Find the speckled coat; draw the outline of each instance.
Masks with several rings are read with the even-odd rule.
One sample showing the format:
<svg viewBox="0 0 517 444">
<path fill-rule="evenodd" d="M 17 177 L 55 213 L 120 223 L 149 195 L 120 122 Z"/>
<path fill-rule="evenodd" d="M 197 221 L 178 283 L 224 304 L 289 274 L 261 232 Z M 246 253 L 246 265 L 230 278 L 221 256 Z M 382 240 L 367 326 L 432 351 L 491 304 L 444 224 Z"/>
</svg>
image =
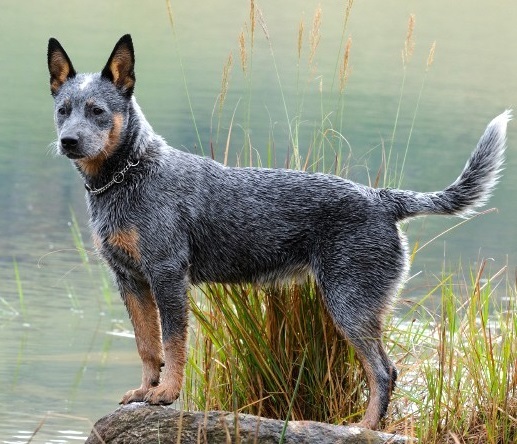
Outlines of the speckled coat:
<svg viewBox="0 0 517 444">
<path fill-rule="evenodd" d="M 338 328 L 355 348 L 365 370 L 370 390 L 370 401 L 361 425 L 375 429 L 386 411 L 397 374 L 381 343 L 383 320 L 409 268 L 406 242 L 398 227 L 399 221 L 425 214 L 463 215 L 485 202 L 496 183 L 503 159 L 508 111 L 490 123 L 459 178 L 443 191 L 431 193 L 369 188 L 335 176 L 282 169 L 230 168 L 208 159 L 173 149 L 152 130 L 133 97 L 135 80 L 133 44 L 129 35 L 119 40 L 101 73 L 77 75 L 66 52 L 54 38 L 49 41 L 48 57 L 51 91 L 54 98 L 58 153 L 68 156 L 83 178 L 95 246 L 111 268 L 134 326 L 137 345 L 143 364 L 142 385 L 123 396 L 122 403 L 145 400 L 153 404 L 167 404 L 175 400 L 181 388 L 186 357 L 187 317 L 187 287 L 204 282 L 270 282 L 309 272 L 313 274 L 321 290 L 323 301 Z"/>
</svg>

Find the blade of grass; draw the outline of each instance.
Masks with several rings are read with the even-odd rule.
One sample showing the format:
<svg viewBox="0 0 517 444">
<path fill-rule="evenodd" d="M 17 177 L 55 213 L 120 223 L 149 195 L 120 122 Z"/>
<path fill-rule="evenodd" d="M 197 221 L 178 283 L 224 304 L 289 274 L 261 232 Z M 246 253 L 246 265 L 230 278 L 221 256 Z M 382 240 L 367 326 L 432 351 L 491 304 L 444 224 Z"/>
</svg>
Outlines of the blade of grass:
<svg viewBox="0 0 517 444">
<path fill-rule="evenodd" d="M 21 280 L 19 270 L 18 264 L 15 258 L 13 258 L 13 265 L 14 269 L 15 279 L 17 290 L 20 309 L 21 312 L 23 317 L 25 318 L 27 313 L 26 310 L 25 299 Z"/>
<path fill-rule="evenodd" d="M 289 406 L 286 418 L 281 434 L 279 441 L 279 444 L 283 444 L 285 437 L 285 435 L 292 411 L 295 398 L 296 398 L 300 384 L 301 378 L 305 367 L 305 363 L 307 352 L 305 349 L 300 367 L 299 374 L 296 383 L 291 400 Z"/>
</svg>

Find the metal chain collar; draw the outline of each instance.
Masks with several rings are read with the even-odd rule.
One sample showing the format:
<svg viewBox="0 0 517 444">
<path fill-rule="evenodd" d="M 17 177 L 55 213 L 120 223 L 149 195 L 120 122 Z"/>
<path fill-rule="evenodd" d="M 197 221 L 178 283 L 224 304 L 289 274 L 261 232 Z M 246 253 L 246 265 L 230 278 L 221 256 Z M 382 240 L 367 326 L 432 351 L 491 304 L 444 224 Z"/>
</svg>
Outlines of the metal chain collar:
<svg viewBox="0 0 517 444">
<path fill-rule="evenodd" d="M 102 193 L 108 189 L 115 184 L 123 182 L 125 173 L 132 167 L 137 166 L 141 160 L 137 160 L 134 164 L 128 159 L 125 167 L 121 171 L 114 173 L 112 180 L 102 187 L 97 189 L 92 189 L 89 185 L 85 183 L 85 188 L 90 194 L 97 195 Z"/>
</svg>

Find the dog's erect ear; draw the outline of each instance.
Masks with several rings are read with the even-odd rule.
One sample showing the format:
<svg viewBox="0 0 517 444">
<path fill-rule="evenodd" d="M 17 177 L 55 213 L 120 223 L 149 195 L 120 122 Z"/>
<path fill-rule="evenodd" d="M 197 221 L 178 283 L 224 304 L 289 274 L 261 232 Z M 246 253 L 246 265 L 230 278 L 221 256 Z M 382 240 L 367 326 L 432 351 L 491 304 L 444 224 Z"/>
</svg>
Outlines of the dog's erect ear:
<svg viewBox="0 0 517 444">
<path fill-rule="evenodd" d="M 110 56 L 106 65 L 102 71 L 101 76 L 109 80 L 126 95 L 130 96 L 133 91 L 135 82 L 134 63 L 135 65 L 134 50 L 131 37 L 128 33 L 118 41 Z"/>
<path fill-rule="evenodd" d="M 48 51 L 47 55 L 48 59 L 48 66 L 50 74 L 50 87 L 52 95 L 56 95 L 61 86 L 69 79 L 73 78 L 76 74 L 71 62 L 70 59 L 61 45 L 55 38 L 50 38 L 48 44 Z"/>
</svg>

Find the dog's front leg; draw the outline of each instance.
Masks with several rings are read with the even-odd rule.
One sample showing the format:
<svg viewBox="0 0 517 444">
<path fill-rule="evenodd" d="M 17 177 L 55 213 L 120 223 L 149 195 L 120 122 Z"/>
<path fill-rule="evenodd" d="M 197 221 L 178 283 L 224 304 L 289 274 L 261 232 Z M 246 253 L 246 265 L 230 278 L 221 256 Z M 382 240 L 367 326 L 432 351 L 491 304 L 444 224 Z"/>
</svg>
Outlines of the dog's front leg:
<svg viewBox="0 0 517 444">
<path fill-rule="evenodd" d="M 159 385 L 150 389 L 144 400 L 152 404 L 170 404 L 178 398 L 182 386 L 187 355 L 188 304 L 186 290 L 187 286 L 186 279 L 184 274 L 169 273 L 164 279 L 157 279 L 153 284 L 153 289 L 161 318 L 162 338 L 165 362 L 162 372 L 161 380 Z"/>
<path fill-rule="evenodd" d="M 141 386 L 136 389 L 128 391 L 123 397 L 119 403 L 124 404 L 143 401 L 151 388 L 159 384 L 161 366 L 163 365 L 163 355 L 161 339 L 161 330 L 158 310 L 155 299 L 148 284 L 139 283 L 138 285 L 125 285 L 119 280 L 120 291 L 133 325 L 137 347 L 142 363 L 142 379 Z"/>
</svg>

